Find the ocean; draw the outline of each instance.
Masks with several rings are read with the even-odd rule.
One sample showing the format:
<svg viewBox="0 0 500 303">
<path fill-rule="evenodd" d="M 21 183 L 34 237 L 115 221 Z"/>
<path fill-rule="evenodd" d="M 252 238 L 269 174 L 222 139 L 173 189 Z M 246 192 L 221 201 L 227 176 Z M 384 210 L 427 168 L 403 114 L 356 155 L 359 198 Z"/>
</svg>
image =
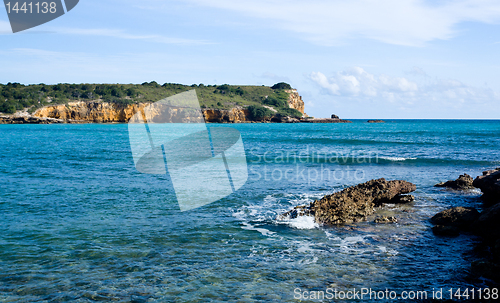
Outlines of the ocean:
<svg viewBox="0 0 500 303">
<path fill-rule="evenodd" d="M 432 234 L 429 218 L 452 205 L 481 207 L 480 191 L 461 192 L 432 187 L 439 182 L 454 179 L 465 172 L 474 177 L 486 170 L 500 167 L 500 121 L 446 120 L 390 120 L 380 124 L 369 124 L 358 119 L 349 124 L 208 124 L 209 127 L 232 127 L 240 131 L 247 156 L 248 180 L 243 187 L 225 198 L 197 209 L 181 212 L 169 176 L 141 174 L 134 166 L 126 124 L 0 125 L 0 302 L 89 302 L 102 301 L 125 302 L 287 302 L 329 302 L 334 300 L 314 296 L 328 289 L 343 292 L 355 289 L 402 292 L 426 291 L 429 298 L 440 289 L 479 288 L 487 287 L 489 281 L 469 276 L 470 264 L 477 256 L 474 248 L 479 239 L 467 234 L 454 238 L 438 237 Z M 278 220 L 279 214 L 349 186 L 379 178 L 406 180 L 416 184 L 415 202 L 407 205 L 387 205 L 377 210 L 376 215 L 388 215 L 398 217 L 398 224 L 374 224 L 372 218 L 365 222 L 334 227 L 319 226 L 311 219 Z"/>
</svg>

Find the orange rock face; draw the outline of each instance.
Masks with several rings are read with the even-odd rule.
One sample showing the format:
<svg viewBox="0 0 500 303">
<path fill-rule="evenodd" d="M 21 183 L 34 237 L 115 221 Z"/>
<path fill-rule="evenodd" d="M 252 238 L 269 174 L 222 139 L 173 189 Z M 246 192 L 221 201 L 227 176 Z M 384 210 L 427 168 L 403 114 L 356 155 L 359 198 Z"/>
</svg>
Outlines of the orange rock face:
<svg viewBox="0 0 500 303">
<path fill-rule="evenodd" d="M 71 102 L 66 105 L 55 105 L 43 107 L 35 112 L 33 116 L 40 118 L 50 118 L 83 122 L 106 123 L 127 123 L 135 113 L 142 110 L 152 103 L 144 103 L 124 105 L 97 101 L 84 102 L 83 100 L 77 102 Z M 248 110 L 243 107 L 236 107 L 227 110 L 219 109 L 203 109 L 203 114 L 206 122 L 219 123 L 235 123 L 250 122 L 249 114 Z M 301 97 L 296 90 L 286 90 L 290 95 L 288 102 L 290 107 L 296 109 L 304 114 L 304 103 Z M 187 116 L 181 109 L 173 109 L 168 112 L 172 120 L 176 120 L 179 122 L 200 122 L 198 121 L 191 121 L 185 117 Z"/>
<path fill-rule="evenodd" d="M 34 116 L 41 118 L 50 118 L 101 123 L 124 122 L 128 122 L 133 115 L 137 112 L 144 109 L 149 103 L 140 104 L 122 105 L 96 101 L 90 102 L 81 102 L 71 102 L 66 105 L 47 106 L 40 109 L 35 112 Z"/>
</svg>

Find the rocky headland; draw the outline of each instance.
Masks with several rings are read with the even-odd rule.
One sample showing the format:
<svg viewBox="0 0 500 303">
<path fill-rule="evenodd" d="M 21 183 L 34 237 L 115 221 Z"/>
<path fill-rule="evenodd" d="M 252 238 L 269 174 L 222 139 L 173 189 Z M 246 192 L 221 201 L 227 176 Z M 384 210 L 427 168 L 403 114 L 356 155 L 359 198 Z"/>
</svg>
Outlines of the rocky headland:
<svg viewBox="0 0 500 303">
<path fill-rule="evenodd" d="M 136 112 L 143 110 L 152 103 L 147 103 L 131 104 L 125 105 L 100 101 L 78 101 L 60 105 L 52 105 L 41 108 L 31 114 L 26 111 L 20 112 L 14 115 L 8 115 L 0 116 L 0 124 L 40 124 L 63 123 L 127 123 Z M 250 123 L 257 122 L 280 123 L 348 123 L 352 122 L 338 118 L 334 119 L 328 118 L 323 119 L 308 117 L 304 110 L 304 103 L 296 90 L 289 90 L 289 108 L 295 109 L 302 113 L 304 116 L 300 118 L 291 117 L 280 113 L 276 113 L 271 116 L 260 119 L 252 117 L 248 109 L 242 106 L 236 106 L 230 109 L 217 109 L 205 108 L 202 110 L 206 123 Z M 177 120 L 180 122 L 190 122 L 182 120 L 186 116 L 181 109 L 173 109 L 170 114 L 174 116 L 173 120 Z"/>
</svg>

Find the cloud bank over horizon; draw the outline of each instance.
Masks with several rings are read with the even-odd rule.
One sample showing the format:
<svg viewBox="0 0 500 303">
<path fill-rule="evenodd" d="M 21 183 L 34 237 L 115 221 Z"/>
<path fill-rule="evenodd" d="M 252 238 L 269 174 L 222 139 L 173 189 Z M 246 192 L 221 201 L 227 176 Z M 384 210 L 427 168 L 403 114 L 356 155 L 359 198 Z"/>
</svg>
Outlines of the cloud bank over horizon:
<svg viewBox="0 0 500 303">
<path fill-rule="evenodd" d="M 363 104 L 368 107 L 377 105 L 407 110 L 416 109 L 420 111 L 427 109 L 445 117 L 448 110 L 466 110 L 470 113 L 477 111 L 477 107 L 490 109 L 493 115 L 498 114 L 499 110 L 500 93 L 486 86 L 482 87 L 476 87 L 455 79 L 449 79 L 431 78 L 423 69 L 416 67 L 409 73 L 413 77 L 398 77 L 381 74 L 373 74 L 360 67 L 354 67 L 349 69 L 336 72 L 328 76 L 321 72 L 313 72 L 306 76 L 321 90 L 323 95 L 328 95 L 338 97 L 334 103 L 339 106 L 342 100 L 350 100 L 349 104 Z"/>
</svg>

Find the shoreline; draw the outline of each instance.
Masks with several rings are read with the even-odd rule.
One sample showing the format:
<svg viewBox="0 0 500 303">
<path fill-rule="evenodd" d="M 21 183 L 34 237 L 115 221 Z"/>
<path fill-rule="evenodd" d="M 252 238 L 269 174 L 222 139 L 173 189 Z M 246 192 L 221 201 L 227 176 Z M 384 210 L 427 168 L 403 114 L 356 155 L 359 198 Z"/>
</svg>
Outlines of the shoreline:
<svg viewBox="0 0 500 303">
<path fill-rule="evenodd" d="M 4 116 L 0 116 L 0 125 L 5 124 L 129 124 L 125 121 L 95 121 L 83 120 L 63 119 L 29 116 L 20 116 L 14 117 Z M 260 121 L 253 121 L 249 120 L 245 121 L 205 121 L 205 123 L 239 124 L 262 123 L 352 123 L 352 121 L 340 119 L 322 118 L 302 118 L 298 119 L 294 118 L 290 118 L 287 120 L 275 119 Z"/>
</svg>

